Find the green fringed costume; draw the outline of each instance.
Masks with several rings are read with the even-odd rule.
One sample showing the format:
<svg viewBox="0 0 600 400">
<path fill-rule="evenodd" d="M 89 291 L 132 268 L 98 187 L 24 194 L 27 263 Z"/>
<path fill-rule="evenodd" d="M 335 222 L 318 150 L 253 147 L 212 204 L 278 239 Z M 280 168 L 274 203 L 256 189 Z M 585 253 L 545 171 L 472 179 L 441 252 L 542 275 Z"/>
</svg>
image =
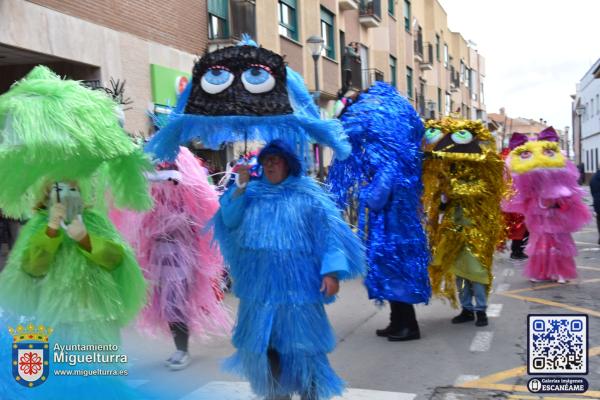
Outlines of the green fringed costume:
<svg viewBox="0 0 600 400">
<path fill-rule="evenodd" d="M 72 342 L 118 343 L 120 329 L 134 318 L 144 305 L 146 298 L 146 285 L 134 255 L 99 206 L 108 190 L 117 205 L 137 209 L 147 209 L 151 204 L 144 172 L 151 169 L 151 164 L 120 127 L 115 110 L 117 106 L 104 92 L 87 89 L 76 81 L 62 80 L 46 67 L 35 68 L 0 98 L 0 208 L 12 215 L 22 215 L 29 212 L 45 198 L 47 185 L 56 181 L 76 181 L 86 206 L 82 219 L 89 235 L 92 249 L 89 253 L 62 231 L 54 238 L 47 236 L 48 214 L 43 207 L 35 210 L 33 216 L 22 230 L 5 268 L 0 275 L 0 307 L 13 314 L 27 316 L 54 328 L 57 335 Z"/>
</svg>

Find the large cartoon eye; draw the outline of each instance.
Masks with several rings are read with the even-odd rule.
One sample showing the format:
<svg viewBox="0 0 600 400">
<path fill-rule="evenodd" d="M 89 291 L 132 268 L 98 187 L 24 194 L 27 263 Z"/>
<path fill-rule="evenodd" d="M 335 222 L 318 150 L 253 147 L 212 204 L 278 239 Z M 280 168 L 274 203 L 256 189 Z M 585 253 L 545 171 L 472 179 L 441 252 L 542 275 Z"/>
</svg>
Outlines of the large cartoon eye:
<svg viewBox="0 0 600 400">
<path fill-rule="evenodd" d="M 519 154 L 519 157 L 524 160 L 528 159 L 532 157 L 532 152 L 530 151 L 524 151 Z"/>
<path fill-rule="evenodd" d="M 556 153 L 553 149 L 551 149 L 548 148 L 543 150 L 543 154 L 548 157 L 553 157 L 557 154 Z"/>
<path fill-rule="evenodd" d="M 232 83 L 234 79 L 234 75 L 227 69 L 223 67 L 213 67 L 205 72 L 201 79 L 201 86 L 204 91 L 209 94 L 216 94 L 221 92 L 228 88 Z"/>
<path fill-rule="evenodd" d="M 451 135 L 451 139 L 457 144 L 467 144 L 473 141 L 473 137 L 472 133 L 466 130 L 461 130 L 456 132 L 455 132 Z"/>
<path fill-rule="evenodd" d="M 272 90 L 275 87 L 276 81 L 274 77 L 270 72 L 268 67 L 260 65 L 253 65 L 243 72 L 241 78 L 243 85 L 248 92 L 256 94 L 268 92 Z"/>
<path fill-rule="evenodd" d="M 426 130 L 425 135 L 425 139 L 427 144 L 434 144 L 438 142 L 442 139 L 443 135 L 442 131 L 440 129 L 434 128 L 430 128 Z"/>
</svg>

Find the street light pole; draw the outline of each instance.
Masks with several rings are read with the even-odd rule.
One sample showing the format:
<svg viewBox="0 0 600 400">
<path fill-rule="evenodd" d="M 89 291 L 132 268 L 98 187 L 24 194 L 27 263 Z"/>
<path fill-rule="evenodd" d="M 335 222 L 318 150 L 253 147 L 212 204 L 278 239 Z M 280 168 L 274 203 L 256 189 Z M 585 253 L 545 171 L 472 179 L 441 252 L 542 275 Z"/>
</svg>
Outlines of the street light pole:
<svg viewBox="0 0 600 400">
<path fill-rule="evenodd" d="M 314 35 L 307 38 L 306 42 L 311 53 L 314 63 L 315 87 L 315 92 L 314 99 L 316 103 L 319 109 L 319 97 L 320 89 L 319 80 L 318 61 L 321 55 L 321 53 L 324 47 L 324 39 L 318 36 Z M 321 145 L 317 143 L 318 157 L 318 180 L 324 180 L 325 175 L 323 157 L 323 150 Z"/>
</svg>

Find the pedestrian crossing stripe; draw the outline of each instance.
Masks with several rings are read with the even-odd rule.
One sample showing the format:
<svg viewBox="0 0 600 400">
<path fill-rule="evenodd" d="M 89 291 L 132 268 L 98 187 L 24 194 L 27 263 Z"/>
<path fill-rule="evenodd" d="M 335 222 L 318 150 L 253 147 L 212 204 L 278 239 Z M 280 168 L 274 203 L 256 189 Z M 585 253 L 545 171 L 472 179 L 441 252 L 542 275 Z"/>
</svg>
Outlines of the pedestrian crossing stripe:
<svg viewBox="0 0 600 400">
<path fill-rule="evenodd" d="M 224 400 L 255 400 L 261 398 L 253 394 L 248 382 L 213 381 L 193 392 L 179 399 L 180 400 L 211 400 L 215 399 Z M 415 400 L 416 394 L 411 393 L 391 392 L 375 390 L 359 389 L 347 389 L 341 397 L 335 397 L 331 400 Z M 294 397 L 294 400 L 300 399 L 298 397 Z"/>
</svg>

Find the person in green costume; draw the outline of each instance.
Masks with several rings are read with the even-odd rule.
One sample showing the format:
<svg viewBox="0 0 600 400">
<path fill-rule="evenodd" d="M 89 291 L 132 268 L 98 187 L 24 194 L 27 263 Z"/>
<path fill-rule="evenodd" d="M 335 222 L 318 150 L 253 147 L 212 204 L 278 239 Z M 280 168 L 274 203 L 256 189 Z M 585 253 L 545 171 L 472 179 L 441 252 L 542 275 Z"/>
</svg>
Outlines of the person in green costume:
<svg viewBox="0 0 600 400">
<path fill-rule="evenodd" d="M 33 215 L 21 231 L 0 278 L 0 307 L 12 314 L 24 316 L 54 329 L 53 340 L 69 343 L 119 344 L 119 330 L 134 319 L 146 302 L 146 283 L 133 253 L 110 222 L 103 206 L 106 193 L 110 194 L 116 205 L 142 210 L 150 207 L 151 201 L 144 172 L 152 170 L 150 162 L 125 133 L 118 120 L 116 103 L 103 92 L 89 89 L 75 81 L 61 79 L 46 67 L 38 66 L 0 98 L 0 184 L 3 188 L 0 194 L 0 208 L 10 215 L 19 215 L 34 210 Z"/>
</svg>

